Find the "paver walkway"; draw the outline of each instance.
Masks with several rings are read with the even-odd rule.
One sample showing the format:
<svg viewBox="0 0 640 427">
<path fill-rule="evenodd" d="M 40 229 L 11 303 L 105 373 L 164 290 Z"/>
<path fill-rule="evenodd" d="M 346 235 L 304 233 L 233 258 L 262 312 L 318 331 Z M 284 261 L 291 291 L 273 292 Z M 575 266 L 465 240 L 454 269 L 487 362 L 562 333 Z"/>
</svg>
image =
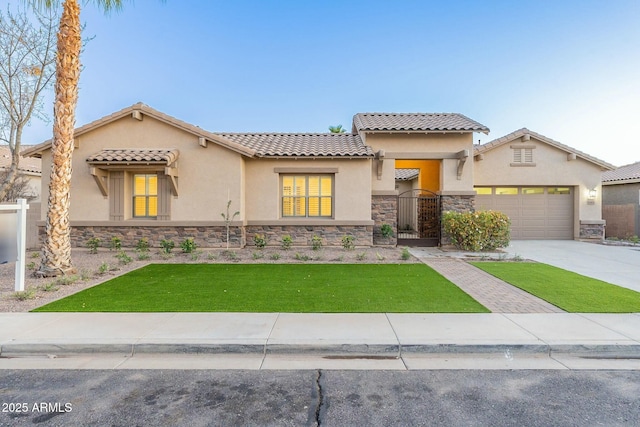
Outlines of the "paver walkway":
<svg viewBox="0 0 640 427">
<path fill-rule="evenodd" d="M 460 259 L 448 257 L 417 256 L 421 261 L 435 270 L 494 313 L 561 313 L 565 311 L 553 305 L 505 282 L 479 269 Z"/>
</svg>

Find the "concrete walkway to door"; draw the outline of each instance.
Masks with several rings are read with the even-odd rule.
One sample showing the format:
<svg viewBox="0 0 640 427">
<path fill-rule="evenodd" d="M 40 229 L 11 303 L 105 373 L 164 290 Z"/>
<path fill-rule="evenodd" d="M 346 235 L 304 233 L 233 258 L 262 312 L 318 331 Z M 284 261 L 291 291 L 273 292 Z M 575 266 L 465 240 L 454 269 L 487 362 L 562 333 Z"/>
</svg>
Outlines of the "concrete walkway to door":
<svg viewBox="0 0 640 427">
<path fill-rule="evenodd" d="M 565 312 L 555 306 L 524 291 L 500 280 L 460 259 L 466 255 L 462 253 L 443 252 L 440 248 L 411 248 L 410 252 L 424 263 L 435 270 L 494 313 L 560 313 Z"/>
</svg>

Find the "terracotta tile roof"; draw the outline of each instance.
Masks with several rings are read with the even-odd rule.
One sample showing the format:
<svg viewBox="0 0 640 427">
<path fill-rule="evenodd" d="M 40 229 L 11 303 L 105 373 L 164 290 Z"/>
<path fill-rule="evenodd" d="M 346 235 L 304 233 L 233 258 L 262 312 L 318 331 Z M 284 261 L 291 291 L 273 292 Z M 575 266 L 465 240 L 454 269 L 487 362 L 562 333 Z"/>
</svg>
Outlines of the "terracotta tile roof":
<svg viewBox="0 0 640 427">
<path fill-rule="evenodd" d="M 632 164 L 626 165 L 613 170 L 604 172 L 602 176 L 602 182 L 623 181 L 640 181 L 640 161 Z"/>
<path fill-rule="evenodd" d="M 432 132 L 460 131 L 473 132 L 480 132 L 489 133 L 489 128 L 461 114 L 455 113 L 357 113 L 353 119 L 353 126 L 356 131 L 409 131 Z"/>
<path fill-rule="evenodd" d="M 373 157 L 374 153 L 371 148 L 363 143 L 359 135 L 349 134 L 335 134 L 331 133 L 315 134 L 293 133 L 218 133 L 217 136 L 254 150 L 257 157 Z"/>
<path fill-rule="evenodd" d="M 105 149 L 94 154 L 88 157 L 86 161 L 91 164 L 108 164 L 113 163 L 120 164 L 124 163 L 143 164 L 163 164 L 170 165 L 179 157 L 179 150 L 175 149 Z"/>
<path fill-rule="evenodd" d="M 604 161 L 589 155 L 583 152 L 554 140 L 538 133 L 531 131 L 526 128 L 522 128 L 509 134 L 486 143 L 478 146 L 474 146 L 474 155 L 484 153 L 505 144 L 513 141 L 525 135 L 528 135 L 538 140 L 546 143 L 568 153 L 574 154 L 578 157 L 600 166 L 602 170 L 612 170 L 616 167 Z"/>
<path fill-rule="evenodd" d="M 420 170 L 421 169 L 398 168 L 396 169 L 395 170 L 395 180 L 411 180 L 418 177 Z"/>
<path fill-rule="evenodd" d="M 18 169 L 23 172 L 38 174 L 41 174 L 42 169 L 41 166 L 41 159 L 35 158 L 25 157 L 21 157 L 20 160 Z M 0 168 L 5 168 L 11 166 L 11 151 L 7 145 L 0 145 Z M 28 149 L 32 146 L 23 146 L 24 150 Z"/>
</svg>

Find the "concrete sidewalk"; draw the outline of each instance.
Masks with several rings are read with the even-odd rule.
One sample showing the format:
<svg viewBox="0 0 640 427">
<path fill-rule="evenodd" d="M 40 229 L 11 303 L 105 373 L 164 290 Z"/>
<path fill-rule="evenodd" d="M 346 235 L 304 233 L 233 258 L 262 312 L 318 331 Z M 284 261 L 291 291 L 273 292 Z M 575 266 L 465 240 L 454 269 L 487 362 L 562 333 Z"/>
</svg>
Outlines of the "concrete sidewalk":
<svg viewBox="0 0 640 427">
<path fill-rule="evenodd" d="M 72 354 L 113 353 L 125 355 L 148 354 L 255 354 L 317 355 L 341 357 L 400 357 L 410 354 L 487 354 L 491 353 L 566 354 L 613 358 L 640 358 L 640 314 L 577 314 L 561 313 L 527 314 L 304 314 L 278 313 L 0 313 L 0 357 L 12 357 L 30 355 L 44 355 L 59 356 Z"/>
</svg>

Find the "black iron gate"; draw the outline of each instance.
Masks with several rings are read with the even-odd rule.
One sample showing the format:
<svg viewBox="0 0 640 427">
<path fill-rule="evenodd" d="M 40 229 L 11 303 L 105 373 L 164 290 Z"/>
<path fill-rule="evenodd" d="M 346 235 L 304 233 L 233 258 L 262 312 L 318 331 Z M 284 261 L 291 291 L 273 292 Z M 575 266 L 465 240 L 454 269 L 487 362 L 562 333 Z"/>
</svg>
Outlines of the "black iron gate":
<svg viewBox="0 0 640 427">
<path fill-rule="evenodd" d="M 415 189 L 401 193 L 398 197 L 398 245 L 411 246 L 438 246 L 440 242 L 440 197 L 436 194 L 430 191 L 421 189 Z"/>
</svg>

